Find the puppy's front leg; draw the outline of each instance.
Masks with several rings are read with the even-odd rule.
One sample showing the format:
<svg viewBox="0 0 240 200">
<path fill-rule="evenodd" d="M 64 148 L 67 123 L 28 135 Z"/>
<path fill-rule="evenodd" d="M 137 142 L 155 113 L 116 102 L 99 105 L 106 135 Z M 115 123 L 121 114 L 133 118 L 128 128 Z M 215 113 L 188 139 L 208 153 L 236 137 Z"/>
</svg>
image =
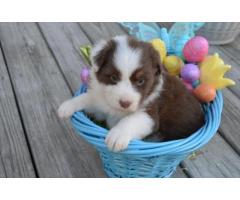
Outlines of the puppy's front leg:
<svg viewBox="0 0 240 200">
<path fill-rule="evenodd" d="M 61 104 L 58 110 L 58 116 L 61 118 L 67 118 L 73 115 L 74 112 L 85 109 L 85 108 L 90 106 L 92 102 L 91 97 L 88 93 L 85 93 L 73 98 L 66 101 Z"/>
<path fill-rule="evenodd" d="M 109 149 L 116 152 L 119 151 L 123 150 L 127 148 L 129 143 L 132 139 L 141 139 L 152 133 L 154 123 L 153 119 L 145 112 L 141 111 L 137 111 L 139 112 L 134 113 L 123 118 L 110 130 L 107 136 L 105 141 Z"/>
</svg>

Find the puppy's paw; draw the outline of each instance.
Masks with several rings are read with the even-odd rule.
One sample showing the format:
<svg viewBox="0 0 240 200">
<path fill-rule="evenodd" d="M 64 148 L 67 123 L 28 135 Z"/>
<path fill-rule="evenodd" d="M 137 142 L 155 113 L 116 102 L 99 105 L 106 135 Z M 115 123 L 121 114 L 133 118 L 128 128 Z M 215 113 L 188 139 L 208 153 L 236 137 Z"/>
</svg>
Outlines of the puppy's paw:
<svg viewBox="0 0 240 200">
<path fill-rule="evenodd" d="M 74 111 L 75 113 L 75 108 L 73 102 L 72 104 L 71 100 L 68 100 L 61 104 L 58 110 L 58 116 L 61 118 L 68 118 L 73 115 Z"/>
<path fill-rule="evenodd" d="M 130 135 L 125 132 L 124 131 L 117 128 L 114 128 L 110 130 L 105 140 L 105 142 L 110 150 L 116 152 L 122 151 L 123 150 L 127 148 L 129 144 L 131 139 Z"/>
</svg>

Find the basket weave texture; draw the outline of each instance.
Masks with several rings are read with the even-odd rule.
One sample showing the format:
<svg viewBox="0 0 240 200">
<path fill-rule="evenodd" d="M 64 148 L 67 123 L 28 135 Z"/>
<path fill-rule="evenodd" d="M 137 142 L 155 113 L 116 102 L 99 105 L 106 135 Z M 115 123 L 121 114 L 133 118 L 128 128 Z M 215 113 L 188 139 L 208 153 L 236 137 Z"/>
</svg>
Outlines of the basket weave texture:
<svg viewBox="0 0 240 200">
<path fill-rule="evenodd" d="M 223 103 L 222 92 L 218 91 L 215 99 L 212 103 L 206 104 L 203 107 L 205 114 L 205 122 L 204 126 L 187 138 L 179 140 L 155 143 L 136 140 L 131 141 L 127 150 L 119 153 L 114 153 L 108 150 L 104 141 L 107 134 L 108 130 L 96 124 L 87 117 L 84 112 L 75 112 L 71 119 L 72 124 L 78 134 L 95 147 L 98 151 L 102 160 L 105 172 L 110 177 L 170 177 L 182 160 L 186 159 L 189 155 L 210 141 L 216 132 L 220 124 L 222 108 L 223 108 Z M 79 95 L 87 90 L 86 85 L 82 85 L 79 91 L 75 95 Z"/>
</svg>

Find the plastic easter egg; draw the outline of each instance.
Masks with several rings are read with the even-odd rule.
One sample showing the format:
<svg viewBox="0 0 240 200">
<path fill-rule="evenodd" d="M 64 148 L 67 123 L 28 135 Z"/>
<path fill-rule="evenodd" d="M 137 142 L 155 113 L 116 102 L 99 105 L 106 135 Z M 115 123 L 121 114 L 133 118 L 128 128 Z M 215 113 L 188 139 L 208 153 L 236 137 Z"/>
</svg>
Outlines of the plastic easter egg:
<svg viewBox="0 0 240 200">
<path fill-rule="evenodd" d="M 81 76 L 80 74 L 81 78 L 82 83 L 87 84 L 89 76 L 89 69 L 86 67 L 84 67 L 81 72 Z"/>
<path fill-rule="evenodd" d="M 172 75 L 179 75 L 180 73 L 181 68 L 184 64 L 181 58 L 180 58 L 176 56 L 168 56 L 165 58 L 163 63 L 168 72 Z"/>
<path fill-rule="evenodd" d="M 191 84 L 183 80 L 183 83 L 187 89 L 191 92 L 193 91 L 193 88 Z"/>
<path fill-rule="evenodd" d="M 204 83 L 202 83 L 194 89 L 193 93 L 201 102 L 206 103 L 210 102 L 214 100 L 216 96 L 216 91 L 214 87 L 214 86 Z"/>
<path fill-rule="evenodd" d="M 166 46 L 165 45 L 164 41 L 163 41 L 160 39 L 154 39 L 150 41 L 150 42 L 155 49 L 159 53 L 161 61 L 162 63 L 165 58 L 167 54 Z"/>
<path fill-rule="evenodd" d="M 189 62 L 199 62 L 203 61 L 203 59 L 207 56 L 209 47 L 208 40 L 203 37 L 199 36 L 195 36 L 186 43 L 183 49 L 183 54 L 185 59 Z"/>
<path fill-rule="evenodd" d="M 183 80 L 187 81 L 187 82 L 192 84 L 192 83 L 200 78 L 200 71 L 197 65 L 193 64 L 188 64 L 184 65 L 181 69 L 181 76 Z"/>
</svg>

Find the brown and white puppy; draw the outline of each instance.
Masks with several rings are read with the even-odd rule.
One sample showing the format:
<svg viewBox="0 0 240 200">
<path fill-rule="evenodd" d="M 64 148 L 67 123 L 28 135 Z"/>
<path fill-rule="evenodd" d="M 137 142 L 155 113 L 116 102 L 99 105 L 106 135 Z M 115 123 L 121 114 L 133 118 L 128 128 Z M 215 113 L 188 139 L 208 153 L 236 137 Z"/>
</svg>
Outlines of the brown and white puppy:
<svg viewBox="0 0 240 200">
<path fill-rule="evenodd" d="M 106 143 L 109 149 L 115 151 L 125 150 L 132 139 L 142 139 L 153 133 L 158 134 L 159 138 L 166 140 L 180 139 L 188 136 L 202 126 L 204 122 L 203 112 L 199 103 L 189 92 L 178 78 L 171 76 L 165 71 L 161 65 L 159 54 L 155 50 L 149 43 L 143 42 L 127 36 L 118 36 L 108 41 L 101 41 L 93 48 L 92 55 L 92 65 L 88 92 L 65 102 L 59 108 L 58 113 L 60 117 L 70 117 L 75 111 L 84 110 L 88 113 L 93 114 L 99 120 L 106 120 L 108 126 L 110 130 L 106 138 Z"/>
</svg>

